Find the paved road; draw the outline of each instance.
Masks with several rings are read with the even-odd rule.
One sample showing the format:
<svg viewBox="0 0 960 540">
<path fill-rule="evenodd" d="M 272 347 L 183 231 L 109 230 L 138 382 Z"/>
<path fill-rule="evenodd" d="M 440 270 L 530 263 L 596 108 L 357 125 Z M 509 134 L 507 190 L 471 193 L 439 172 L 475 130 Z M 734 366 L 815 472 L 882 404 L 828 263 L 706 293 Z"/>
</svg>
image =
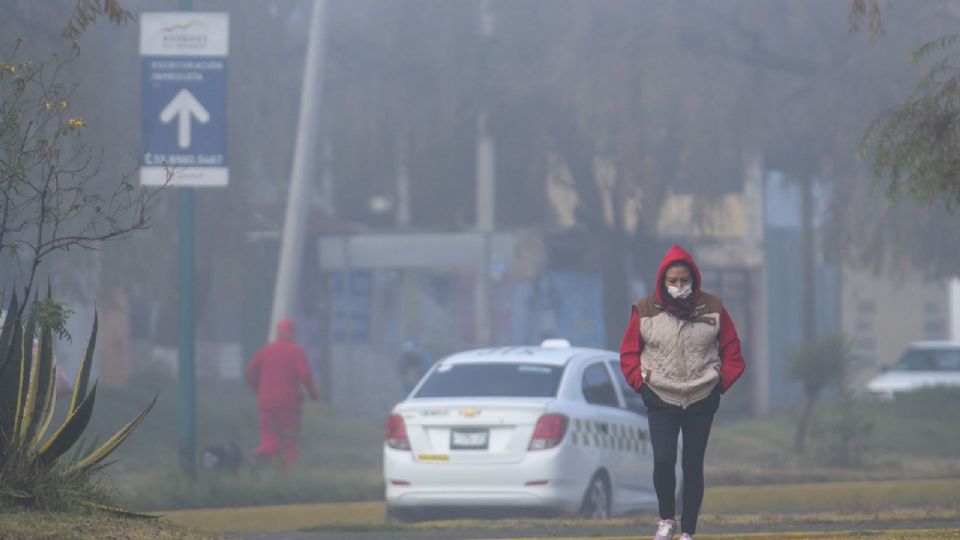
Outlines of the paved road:
<svg viewBox="0 0 960 540">
<path fill-rule="evenodd" d="M 599 524 L 591 526 L 567 526 L 521 527 L 505 529 L 404 529 L 360 532 L 342 531 L 280 533 L 234 533 L 229 536 L 246 540 L 443 540 L 453 540 L 540 537 L 552 538 L 559 537 L 582 537 L 586 538 L 627 537 L 647 538 L 653 532 L 653 526 L 645 527 L 618 525 L 614 526 Z M 830 522 L 807 521 L 755 524 L 712 524 L 701 526 L 699 532 L 714 534 L 758 533 L 814 531 L 818 532 L 837 531 L 860 531 L 902 529 L 960 529 L 960 519 L 933 519 L 929 520 L 877 520 Z"/>
</svg>

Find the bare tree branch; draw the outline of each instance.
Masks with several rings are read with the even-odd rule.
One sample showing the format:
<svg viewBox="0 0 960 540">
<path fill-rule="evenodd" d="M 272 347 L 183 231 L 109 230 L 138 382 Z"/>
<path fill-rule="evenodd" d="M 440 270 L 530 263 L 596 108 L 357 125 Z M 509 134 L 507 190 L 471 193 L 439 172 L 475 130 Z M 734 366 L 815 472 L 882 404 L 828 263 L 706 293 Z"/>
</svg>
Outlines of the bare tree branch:
<svg viewBox="0 0 960 540">
<path fill-rule="evenodd" d="M 84 141 L 85 120 L 70 109 L 70 102 L 76 87 L 64 85 L 61 81 L 65 66 L 76 58 L 78 51 L 76 47 L 65 57 L 52 56 L 49 60 L 37 63 L 16 61 L 18 49 L 16 44 L 0 44 L 0 192 L 4 198 L 0 220 L 0 256 L 12 259 L 24 272 L 25 296 L 32 292 L 39 267 L 45 258 L 55 252 L 75 248 L 94 249 L 100 243 L 129 236 L 132 232 L 150 227 L 149 212 L 163 189 L 135 187 L 130 180 L 135 170 L 125 173 L 115 183 L 105 180 L 100 170 L 102 154 L 96 155 Z"/>
</svg>

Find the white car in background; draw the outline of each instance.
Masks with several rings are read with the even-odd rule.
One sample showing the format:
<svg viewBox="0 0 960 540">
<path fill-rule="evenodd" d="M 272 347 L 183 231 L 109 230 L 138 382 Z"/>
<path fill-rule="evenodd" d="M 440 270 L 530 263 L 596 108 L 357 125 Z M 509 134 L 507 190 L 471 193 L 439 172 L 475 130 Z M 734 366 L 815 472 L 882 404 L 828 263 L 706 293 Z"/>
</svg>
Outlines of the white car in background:
<svg viewBox="0 0 960 540">
<path fill-rule="evenodd" d="M 870 392 L 883 398 L 892 398 L 895 393 L 915 390 L 920 388 L 936 386 L 960 386 L 960 342 L 940 341 L 919 341 L 910 344 L 894 365 L 869 381 L 867 387 Z"/>
<path fill-rule="evenodd" d="M 639 395 L 627 386 L 619 367 L 619 355 L 612 351 L 571 347 L 563 340 L 548 340 L 543 346 L 492 348 L 458 353 L 438 361 L 406 398 L 395 406 L 387 422 L 383 461 L 388 519 L 398 521 L 413 520 L 432 510 L 498 508 L 518 510 L 543 510 L 601 518 L 634 510 L 657 508 L 652 480 L 652 454 L 645 411 Z"/>
</svg>

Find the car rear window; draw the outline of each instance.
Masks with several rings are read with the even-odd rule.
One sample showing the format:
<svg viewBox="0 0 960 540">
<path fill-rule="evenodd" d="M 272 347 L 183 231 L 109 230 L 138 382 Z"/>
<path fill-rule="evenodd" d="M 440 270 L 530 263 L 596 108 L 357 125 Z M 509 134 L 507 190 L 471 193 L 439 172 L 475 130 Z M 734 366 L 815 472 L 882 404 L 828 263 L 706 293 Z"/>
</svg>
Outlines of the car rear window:
<svg viewBox="0 0 960 540">
<path fill-rule="evenodd" d="M 526 363 L 492 363 L 448 364 L 440 363 L 424 382 L 414 396 L 420 398 L 449 397 L 555 397 L 563 371 L 563 367 Z"/>
</svg>

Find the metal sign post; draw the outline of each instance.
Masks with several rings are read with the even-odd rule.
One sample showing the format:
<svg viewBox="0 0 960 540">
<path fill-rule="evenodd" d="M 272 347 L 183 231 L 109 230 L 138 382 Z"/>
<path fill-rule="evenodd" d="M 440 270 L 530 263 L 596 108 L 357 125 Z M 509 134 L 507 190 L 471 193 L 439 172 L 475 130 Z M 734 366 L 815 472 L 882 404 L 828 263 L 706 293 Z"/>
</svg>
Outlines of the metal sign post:
<svg viewBox="0 0 960 540">
<path fill-rule="evenodd" d="M 192 13 L 192 0 L 180 0 L 180 12 L 141 14 L 142 98 L 142 126 L 145 151 L 141 165 L 141 184 L 146 185 L 173 185 L 179 192 L 179 278 L 178 446 L 181 469 L 190 479 L 196 476 L 195 297 L 194 283 L 195 261 L 195 205 L 193 188 L 199 186 L 226 186 L 228 182 L 226 151 L 226 72 L 228 48 L 228 15 L 224 13 Z"/>
</svg>

